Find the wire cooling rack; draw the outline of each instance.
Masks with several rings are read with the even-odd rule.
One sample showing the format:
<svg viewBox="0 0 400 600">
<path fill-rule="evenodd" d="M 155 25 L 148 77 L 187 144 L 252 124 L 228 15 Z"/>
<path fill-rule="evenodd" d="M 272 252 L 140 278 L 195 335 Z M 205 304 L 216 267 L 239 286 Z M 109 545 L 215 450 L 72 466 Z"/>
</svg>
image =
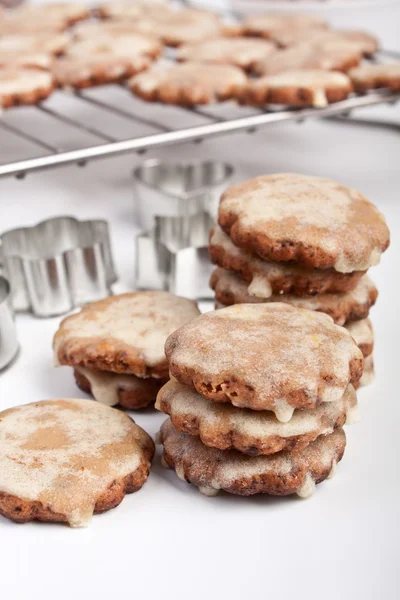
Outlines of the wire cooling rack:
<svg viewBox="0 0 400 600">
<path fill-rule="evenodd" d="M 382 89 L 363 95 L 354 95 L 343 101 L 321 108 L 292 109 L 271 107 L 261 110 L 234 106 L 230 102 L 193 109 L 165 106 L 145 102 L 133 97 L 128 88 L 123 85 L 91 89 L 77 92 L 57 91 L 49 99 L 34 107 L 19 107 L 4 111 L 0 118 L 0 177 L 11 176 L 22 178 L 28 173 L 58 166 L 74 164 L 82 167 L 89 161 L 134 152 L 141 153 L 158 147 L 189 142 L 198 142 L 212 137 L 241 132 L 251 133 L 269 125 L 291 121 L 301 122 L 311 118 L 336 118 L 349 117 L 353 110 L 386 103 L 392 104 L 400 100 L 400 93 Z M 381 61 L 391 60 L 391 53 L 380 52 L 377 59 Z M 62 126 L 62 138 L 54 140 L 54 132 Z M 115 121 L 118 125 L 113 129 Z M 126 137 L 127 130 L 131 134 Z"/>
</svg>

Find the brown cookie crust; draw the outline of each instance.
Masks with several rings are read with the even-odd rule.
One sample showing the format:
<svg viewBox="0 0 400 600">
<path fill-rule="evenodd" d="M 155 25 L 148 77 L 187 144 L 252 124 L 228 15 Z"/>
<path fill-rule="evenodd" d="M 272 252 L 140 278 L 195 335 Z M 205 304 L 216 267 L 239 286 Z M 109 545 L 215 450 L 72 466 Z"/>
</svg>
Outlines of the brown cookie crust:
<svg viewBox="0 0 400 600">
<path fill-rule="evenodd" d="M 353 290 L 359 282 L 365 271 L 356 271 L 349 273 L 340 273 L 332 269 L 319 269 L 302 267 L 295 263 L 278 262 L 274 263 L 260 258 L 257 254 L 249 252 L 246 248 L 235 246 L 229 236 L 217 225 L 211 232 L 208 250 L 213 263 L 224 269 L 232 271 L 251 284 L 256 278 L 264 280 L 264 290 L 263 297 L 269 297 L 265 290 L 269 291 L 269 295 L 276 294 L 293 294 L 297 296 L 311 296 L 324 293 L 340 293 Z"/>
<path fill-rule="evenodd" d="M 323 312 L 332 317 L 335 323 L 342 326 L 349 321 L 355 321 L 364 319 L 368 316 L 370 308 L 375 304 L 378 295 L 378 291 L 368 276 L 364 275 L 355 288 L 351 292 L 317 294 L 311 297 L 301 297 L 290 294 L 275 294 L 267 298 L 255 296 L 248 292 L 248 283 L 239 277 L 233 272 L 218 268 L 213 271 L 210 280 L 210 286 L 215 292 L 215 297 L 218 302 L 226 307 L 234 304 L 249 303 L 282 302 L 301 308 Z"/>
<path fill-rule="evenodd" d="M 20 67 L 5 67 L 0 69 L 0 108 L 9 108 L 14 106 L 27 105 L 34 105 L 50 96 L 55 88 L 53 79 L 49 73 L 39 70 Z M 31 89 L 27 89 L 26 84 L 26 78 L 31 81 Z"/>
<path fill-rule="evenodd" d="M 343 429 L 339 428 L 327 436 L 320 436 L 300 452 L 282 452 L 269 456 L 250 457 L 233 450 L 223 451 L 205 446 L 198 438 L 176 431 L 169 418 L 161 426 L 160 440 L 164 447 L 163 457 L 166 465 L 175 470 L 180 478 L 195 485 L 205 494 L 214 495 L 222 490 L 232 494 L 247 496 L 260 493 L 281 496 L 297 493 L 304 498 L 313 492 L 314 484 L 320 483 L 330 475 L 344 454 L 346 439 Z"/>
</svg>

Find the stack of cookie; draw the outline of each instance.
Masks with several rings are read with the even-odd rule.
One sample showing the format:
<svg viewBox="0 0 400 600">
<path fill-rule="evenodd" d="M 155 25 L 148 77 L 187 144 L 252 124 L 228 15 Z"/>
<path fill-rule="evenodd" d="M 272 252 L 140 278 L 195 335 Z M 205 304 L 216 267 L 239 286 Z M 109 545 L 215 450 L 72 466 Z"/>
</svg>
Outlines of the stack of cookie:
<svg viewBox="0 0 400 600">
<path fill-rule="evenodd" d="M 165 348 L 172 379 L 158 393 L 156 407 L 171 416 L 161 427 L 160 440 L 164 446 L 164 464 L 174 469 L 179 477 L 194 484 L 205 494 L 214 495 L 221 489 L 234 494 L 249 495 L 260 493 L 283 495 L 294 493 L 304 497 L 312 493 L 316 484 L 332 475 L 344 452 L 345 444 L 344 423 L 356 420 L 357 403 L 354 388 L 363 373 L 363 355 L 347 330 L 336 325 L 328 315 L 279 303 L 267 304 L 243 304 L 204 314 L 182 327 L 168 338 Z"/>
<path fill-rule="evenodd" d="M 73 367 L 76 381 L 80 389 L 91 394 L 100 403 L 110 406 L 120 406 L 131 410 L 143 408 L 154 402 L 159 389 L 168 379 L 168 366 L 164 351 L 164 345 L 167 338 L 172 332 L 198 315 L 199 311 L 195 302 L 163 291 L 146 291 L 113 296 L 100 301 L 88 304 L 79 312 L 64 319 L 54 337 L 53 345 L 56 365 L 67 365 Z"/>
<path fill-rule="evenodd" d="M 369 201 L 358 192 L 327 179 L 293 174 L 279 174 L 260 177 L 232 187 L 225 192 L 220 201 L 218 223 L 211 234 L 209 248 L 211 259 L 218 267 L 212 275 L 210 283 L 216 294 L 217 307 L 241 303 L 269 303 L 282 302 L 298 307 L 326 313 L 332 317 L 336 324 L 346 326 L 362 350 L 365 358 L 365 368 L 362 383 L 367 383 L 373 378 L 373 335 L 371 322 L 367 319 L 370 307 L 376 302 L 377 290 L 365 271 L 379 262 L 381 254 L 389 246 L 389 232 L 383 216 Z"/>
</svg>

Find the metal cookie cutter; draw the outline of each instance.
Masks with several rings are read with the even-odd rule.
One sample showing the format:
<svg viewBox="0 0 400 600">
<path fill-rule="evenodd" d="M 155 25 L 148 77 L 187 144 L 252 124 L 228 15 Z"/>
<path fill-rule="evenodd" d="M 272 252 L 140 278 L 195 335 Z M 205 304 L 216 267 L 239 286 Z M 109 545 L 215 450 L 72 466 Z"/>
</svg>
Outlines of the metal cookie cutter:
<svg viewBox="0 0 400 600">
<path fill-rule="evenodd" d="M 79 221 L 73 217 L 63 216 L 40 222 L 36 226 L 11 230 L 2 234 L 0 238 L 0 261 L 10 282 L 12 304 L 15 311 L 32 311 L 36 316 L 43 317 L 55 316 L 70 311 L 75 307 L 105 297 L 111 293 L 111 284 L 117 281 L 113 263 L 107 222 L 102 220 Z"/>
<path fill-rule="evenodd" d="M 228 186 L 228 180 L 233 176 L 233 167 L 225 163 L 212 161 L 184 163 L 171 163 L 154 160 L 148 160 L 134 171 L 137 215 L 140 225 L 146 230 L 136 237 L 136 287 L 144 289 L 165 289 L 177 294 L 196 299 L 206 299 L 212 297 L 208 282 L 212 268 L 208 254 L 208 244 L 209 232 L 214 222 L 221 192 Z"/>
<path fill-rule="evenodd" d="M 18 352 L 19 348 L 13 311 L 12 310 L 10 292 L 10 285 L 7 279 L 1 276 L 0 277 L 0 370 L 4 369 L 11 362 Z"/>
</svg>

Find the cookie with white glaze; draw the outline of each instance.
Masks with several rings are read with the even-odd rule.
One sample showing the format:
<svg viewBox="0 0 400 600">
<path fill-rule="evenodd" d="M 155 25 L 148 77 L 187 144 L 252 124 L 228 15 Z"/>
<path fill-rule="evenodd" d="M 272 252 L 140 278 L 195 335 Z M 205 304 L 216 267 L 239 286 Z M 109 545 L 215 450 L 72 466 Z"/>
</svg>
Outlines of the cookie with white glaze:
<svg viewBox="0 0 400 600">
<path fill-rule="evenodd" d="M 40 52 L 23 51 L 19 52 L 11 51 L 0 51 L 0 67 L 15 68 L 30 68 L 50 71 L 54 64 L 54 58 L 51 54 Z"/>
<path fill-rule="evenodd" d="M 245 34 L 275 40 L 276 36 L 282 32 L 303 31 L 310 32 L 314 30 L 324 30 L 328 28 L 327 23 L 322 18 L 312 15 L 299 14 L 295 15 L 286 13 L 274 13 L 270 13 L 254 15 L 247 18 L 243 24 L 243 29 Z"/>
<path fill-rule="evenodd" d="M 249 284 L 233 272 L 218 268 L 212 274 L 210 280 L 210 286 L 215 292 L 216 301 L 225 306 L 246 303 L 283 302 L 301 308 L 323 312 L 331 316 L 337 325 L 343 325 L 349 321 L 358 321 L 367 317 L 370 309 L 375 303 L 378 295 L 378 291 L 370 278 L 366 275 L 361 278 L 354 290 L 340 293 L 324 293 L 309 297 L 305 296 L 301 297 L 290 294 L 273 294 L 266 298 L 249 293 Z"/>
<path fill-rule="evenodd" d="M 324 403 L 311 410 L 295 411 L 290 421 L 286 423 L 279 422 L 272 412 L 264 411 L 255 411 L 234 407 L 229 404 L 219 404 L 205 398 L 192 389 L 172 380 L 161 388 L 157 397 L 156 408 L 169 415 L 175 429 L 187 434 L 198 436 L 204 445 L 225 450 L 234 449 L 252 456 L 273 454 L 285 450 L 300 451 L 320 435 L 326 435 L 347 423 L 355 422 L 358 410 L 356 395 L 353 386 L 348 386 L 342 398 L 334 402 Z"/>
<path fill-rule="evenodd" d="M 370 63 L 372 64 L 365 64 L 350 70 L 349 75 L 355 89 L 358 93 L 363 93 L 370 89 L 387 88 L 393 91 L 400 91 L 400 62 L 395 63 L 381 64 Z"/>
<path fill-rule="evenodd" d="M 63 319 L 54 337 L 53 344 L 56 364 L 78 367 L 124 374 L 132 374 L 138 377 L 149 377 L 164 378 L 168 376 L 168 365 L 164 350 L 164 342 L 170 334 L 199 315 L 197 304 L 191 300 L 162 291 L 144 291 L 118 295 L 85 305 L 79 312 Z"/>
<path fill-rule="evenodd" d="M 319 29 L 310 30 L 299 28 L 288 30 L 279 30 L 274 36 L 275 43 L 284 48 L 298 45 L 304 42 L 311 44 L 318 47 L 329 48 L 339 44 L 341 45 L 345 44 L 354 51 L 365 56 L 372 56 L 379 48 L 379 42 L 377 38 L 371 34 L 360 30 L 332 29 L 323 30 Z"/>
<path fill-rule="evenodd" d="M 94 402 L 72 399 L 62 399 L 31 403 L 0 412 L 0 514 L 19 523 L 35 520 L 55 522 L 65 522 L 74 527 L 84 526 L 88 524 L 93 514 L 104 512 L 118 505 L 126 494 L 139 490 L 147 480 L 154 451 L 154 444 L 149 435 L 126 414 Z"/>
<path fill-rule="evenodd" d="M 186 106 L 192 106 L 229 100 L 237 97 L 247 83 L 247 77 L 240 68 L 232 65 L 210 64 L 195 62 L 189 62 L 166 68 L 154 67 L 147 72 L 132 78 L 129 82 L 129 87 L 134 94 L 147 101 Z"/>
<path fill-rule="evenodd" d="M 47 72 L 35 69 L 16 66 L 6 66 L 0 69 L 0 108 L 7 108 L 22 105 L 34 105 L 47 98 L 53 91 L 55 87 L 53 78 L 51 74 Z"/>
<path fill-rule="evenodd" d="M 229 402 L 237 407 L 273 411 L 279 420 L 285 422 L 289 421 L 295 409 L 311 409 L 323 402 L 335 401 L 341 398 L 349 383 L 355 383 L 361 378 L 363 366 L 363 356 L 352 337 L 344 328 L 336 326 L 327 314 L 297 308 L 281 303 L 267 304 L 241 304 L 201 315 L 169 336 L 166 342 L 165 351 L 169 362 L 170 374 L 182 384 L 196 389 L 198 393 L 211 400 L 218 402 Z"/>
<path fill-rule="evenodd" d="M 346 439 L 343 429 L 339 428 L 332 433 L 325 436 L 320 436 L 306 447 L 298 452 L 283 451 L 269 456 L 247 456 L 234 450 L 224 451 L 204 445 L 199 438 L 177 431 L 169 419 L 163 423 L 160 433 L 160 440 L 164 447 L 163 462 L 167 467 L 174 469 L 179 478 L 198 487 L 203 494 L 213 496 L 222 490 L 232 494 L 247 496 L 258 494 L 267 494 L 281 496 L 297 493 L 300 497 L 309 497 L 314 491 L 316 485 L 334 474 L 336 466 L 344 454 Z"/>
<path fill-rule="evenodd" d="M 121 32 L 116 36 L 104 34 L 97 37 L 94 36 L 79 40 L 73 42 L 68 49 L 67 55 L 72 56 L 82 57 L 86 56 L 91 57 L 98 54 L 108 54 L 114 57 L 122 57 L 133 61 L 142 57 L 147 57 L 153 59 L 157 58 L 160 54 L 162 50 L 162 44 L 154 37 L 136 32 Z"/>
<path fill-rule="evenodd" d="M 264 259 L 272 261 L 294 261 L 303 266 L 322 269 L 332 268 L 341 273 L 363 271 L 379 263 L 381 255 L 389 246 L 390 234 L 384 218 L 377 208 L 358 191 L 325 178 L 294 174 L 274 174 L 255 178 L 229 188 L 225 191 L 220 200 L 218 222 L 236 245 L 254 252 Z"/>
<path fill-rule="evenodd" d="M 322 108 L 332 103 L 339 102 L 347 98 L 353 90 L 350 79 L 343 73 L 318 69 L 303 69 L 297 68 L 262 77 L 249 81 L 239 99 L 240 103 L 255 106 L 263 106 L 267 104 L 274 104 L 303 107 L 308 106 L 318 108 Z"/>
<path fill-rule="evenodd" d="M 26 34 L 16 34 L 4 36 L 0 38 L 0 52 L 21 53 L 46 53 L 52 55 L 58 55 L 64 53 L 70 43 L 69 37 L 62 33 L 56 33 L 42 32 L 28 35 Z"/>
<path fill-rule="evenodd" d="M 371 355 L 373 351 L 374 345 L 374 333 L 372 323 L 369 317 L 361 320 L 349 322 L 345 324 L 345 327 L 349 332 L 355 341 L 357 345 L 360 349 L 365 359 Z M 364 371 L 365 369 L 365 360 L 364 362 Z"/>
</svg>

